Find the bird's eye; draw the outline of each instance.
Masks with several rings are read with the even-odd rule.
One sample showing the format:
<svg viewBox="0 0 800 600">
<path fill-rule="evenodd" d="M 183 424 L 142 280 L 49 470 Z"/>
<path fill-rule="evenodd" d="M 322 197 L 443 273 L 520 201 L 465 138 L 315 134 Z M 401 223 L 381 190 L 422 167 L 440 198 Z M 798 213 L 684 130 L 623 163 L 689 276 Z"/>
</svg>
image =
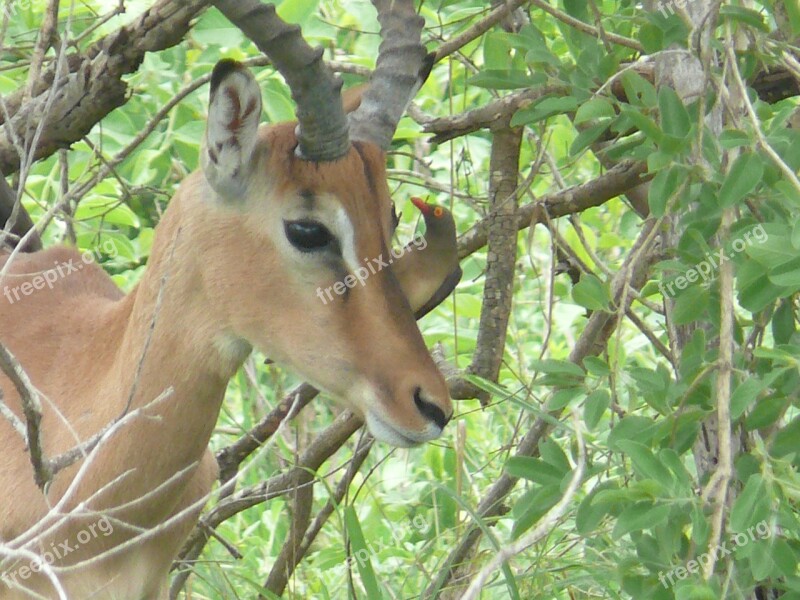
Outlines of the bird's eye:
<svg viewBox="0 0 800 600">
<path fill-rule="evenodd" d="M 284 225 L 286 236 L 290 243 L 299 250 L 305 252 L 310 252 L 322 250 L 330 245 L 334 238 L 330 231 L 323 225 L 315 221 L 309 220 L 300 220 L 298 221 L 286 221 Z"/>
<path fill-rule="evenodd" d="M 444 211 L 443 210 L 441 207 L 436 207 L 434 210 L 434 216 L 438 218 L 442 216 Z"/>
</svg>

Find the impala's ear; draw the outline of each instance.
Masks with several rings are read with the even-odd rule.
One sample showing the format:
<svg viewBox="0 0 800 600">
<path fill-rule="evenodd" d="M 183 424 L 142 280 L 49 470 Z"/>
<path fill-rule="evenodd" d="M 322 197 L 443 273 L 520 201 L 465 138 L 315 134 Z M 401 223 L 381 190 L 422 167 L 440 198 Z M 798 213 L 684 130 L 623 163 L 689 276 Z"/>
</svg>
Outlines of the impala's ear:
<svg viewBox="0 0 800 600">
<path fill-rule="evenodd" d="M 239 62 L 227 59 L 218 62 L 212 73 L 209 112 L 206 134 L 201 152 L 201 163 L 204 174 L 213 189 L 224 198 L 241 197 L 249 180 L 249 172 L 252 167 L 252 157 L 255 146 L 262 105 L 261 92 L 251 72 Z"/>
</svg>

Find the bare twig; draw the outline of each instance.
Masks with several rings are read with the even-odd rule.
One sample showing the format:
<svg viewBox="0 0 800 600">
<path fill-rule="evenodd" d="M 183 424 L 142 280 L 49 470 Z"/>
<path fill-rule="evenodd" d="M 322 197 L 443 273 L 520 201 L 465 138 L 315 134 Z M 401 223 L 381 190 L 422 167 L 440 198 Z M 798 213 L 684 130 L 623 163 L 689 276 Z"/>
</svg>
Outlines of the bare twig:
<svg viewBox="0 0 800 600">
<path fill-rule="evenodd" d="M 577 30 L 582 32 L 599 38 L 604 39 L 599 29 L 567 14 L 555 8 L 544 0 L 531 0 L 531 3 L 564 23 Z M 611 33 L 606 32 L 605 39 L 616 44 L 636 50 L 637 52 L 644 53 L 644 48 L 637 40 Z"/>
<path fill-rule="evenodd" d="M 508 0 L 500 6 L 493 10 L 485 17 L 464 32 L 442 44 L 436 49 L 435 58 L 437 62 L 457 51 L 465 45 L 482 35 L 505 18 L 514 11 L 525 4 L 529 0 Z"/>
<path fill-rule="evenodd" d="M 22 437 L 24 442 L 27 438 L 26 428 L 23 421 L 12 411 L 10 409 L 4 401 L 3 390 L 0 388 L 0 416 L 6 419 L 11 425 L 14 430 Z"/>
<path fill-rule="evenodd" d="M 58 18 L 59 4 L 59 0 L 49 0 L 47 8 L 44 13 L 38 37 L 31 58 L 27 83 L 23 102 L 27 102 L 33 95 L 36 80 L 39 78 L 45 54 L 52 45 L 57 35 L 56 27 Z"/>
<path fill-rule="evenodd" d="M 52 477 L 50 467 L 45 458 L 41 438 L 40 426 L 42 415 L 42 408 L 39 394 L 20 364 L 7 347 L 0 342 L 0 369 L 7 376 L 14 386 L 19 396 L 25 418 L 26 442 L 34 472 L 34 480 L 39 488 L 43 489 Z"/>
</svg>

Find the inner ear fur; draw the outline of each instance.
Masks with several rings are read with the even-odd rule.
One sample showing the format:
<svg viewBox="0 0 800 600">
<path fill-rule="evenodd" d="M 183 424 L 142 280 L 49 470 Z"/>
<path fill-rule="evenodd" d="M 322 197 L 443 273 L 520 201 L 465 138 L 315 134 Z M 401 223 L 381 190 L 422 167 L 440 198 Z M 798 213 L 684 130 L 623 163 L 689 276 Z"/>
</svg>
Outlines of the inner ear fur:
<svg viewBox="0 0 800 600">
<path fill-rule="evenodd" d="M 211 187 L 223 198 L 233 198 L 240 197 L 247 185 L 255 147 L 262 106 L 261 92 L 251 72 L 243 64 L 227 59 L 219 61 L 212 72 L 209 111 L 206 132 L 201 153 L 202 169 Z"/>
</svg>

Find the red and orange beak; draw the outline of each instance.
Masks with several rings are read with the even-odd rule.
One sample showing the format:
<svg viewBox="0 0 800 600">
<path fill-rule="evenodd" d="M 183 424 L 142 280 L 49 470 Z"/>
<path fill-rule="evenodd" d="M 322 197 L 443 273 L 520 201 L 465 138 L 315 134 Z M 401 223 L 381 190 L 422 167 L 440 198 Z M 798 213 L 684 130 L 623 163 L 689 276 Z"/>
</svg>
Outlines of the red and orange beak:
<svg viewBox="0 0 800 600">
<path fill-rule="evenodd" d="M 422 199 L 418 197 L 411 197 L 411 201 L 420 211 L 424 216 L 428 216 L 432 213 L 433 209 L 432 205 L 428 204 Z"/>
</svg>

